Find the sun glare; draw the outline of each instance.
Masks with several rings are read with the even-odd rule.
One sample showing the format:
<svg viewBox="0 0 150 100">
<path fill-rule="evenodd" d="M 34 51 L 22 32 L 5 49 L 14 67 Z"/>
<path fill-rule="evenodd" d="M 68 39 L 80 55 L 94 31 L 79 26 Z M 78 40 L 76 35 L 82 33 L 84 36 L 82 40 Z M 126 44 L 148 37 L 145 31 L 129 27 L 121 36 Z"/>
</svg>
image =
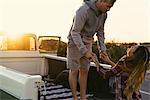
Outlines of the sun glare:
<svg viewBox="0 0 150 100">
<path fill-rule="evenodd" d="M 12 33 L 6 33 L 6 34 L 8 37 L 9 38 L 13 40 L 17 40 L 18 39 L 22 36 L 22 34 Z"/>
</svg>

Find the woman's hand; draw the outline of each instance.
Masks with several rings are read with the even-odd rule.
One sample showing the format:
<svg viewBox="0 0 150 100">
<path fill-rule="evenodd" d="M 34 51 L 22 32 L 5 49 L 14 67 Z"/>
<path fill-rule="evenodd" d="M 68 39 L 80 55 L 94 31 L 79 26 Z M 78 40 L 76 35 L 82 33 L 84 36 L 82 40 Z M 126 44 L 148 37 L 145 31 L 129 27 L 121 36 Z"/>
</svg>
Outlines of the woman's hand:
<svg viewBox="0 0 150 100">
<path fill-rule="evenodd" d="M 105 52 L 107 51 L 102 51 L 100 54 L 100 58 L 104 61 L 112 66 L 112 67 L 115 66 L 115 63 L 111 61 L 107 53 Z"/>
<path fill-rule="evenodd" d="M 110 63 L 110 60 L 106 52 L 105 51 L 101 51 L 103 52 L 100 52 L 100 58 L 104 61 L 108 63 L 109 61 Z"/>
<path fill-rule="evenodd" d="M 97 57 L 95 53 L 89 51 L 85 53 L 85 57 L 89 59 L 89 60 L 94 62 L 97 68 L 97 71 L 99 71 L 99 69 L 100 65 Z"/>
</svg>

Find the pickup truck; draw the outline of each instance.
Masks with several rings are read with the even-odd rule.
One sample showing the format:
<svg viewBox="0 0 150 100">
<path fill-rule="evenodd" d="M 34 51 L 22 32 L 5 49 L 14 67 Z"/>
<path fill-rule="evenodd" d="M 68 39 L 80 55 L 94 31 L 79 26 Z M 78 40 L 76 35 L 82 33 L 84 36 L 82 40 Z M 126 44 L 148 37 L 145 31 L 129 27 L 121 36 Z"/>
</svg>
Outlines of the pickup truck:
<svg viewBox="0 0 150 100">
<path fill-rule="evenodd" d="M 66 59 L 67 58 L 58 56 L 58 50 L 62 44 L 61 41 L 61 37 L 57 36 L 38 36 L 38 37 L 34 34 L 25 34 L 15 37 L 10 37 L 4 34 L 0 34 L 0 100 L 46 100 L 39 97 L 39 88 L 47 82 L 52 82 L 58 78 L 59 74 L 63 72 L 65 70 L 67 70 L 66 65 Z M 91 63 L 91 67 L 89 72 L 88 81 L 88 93 L 92 95 L 90 99 L 88 100 L 114 100 L 114 95 L 113 78 L 106 80 L 102 79 L 96 72 L 96 68 L 94 63 Z M 143 100 L 150 100 L 150 72 L 147 72 L 147 75 L 145 81 L 142 86 L 141 88 L 141 92 L 143 97 Z M 104 64 L 100 65 L 106 68 L 110 68 L 112 66 Z M 59 81 L 61 85 L 69 85 L 64 83 Z M 67 81 L 66 77 L 61 81 Z M 53 99 L 48 99 L 51 100 Z"/>
</svg>

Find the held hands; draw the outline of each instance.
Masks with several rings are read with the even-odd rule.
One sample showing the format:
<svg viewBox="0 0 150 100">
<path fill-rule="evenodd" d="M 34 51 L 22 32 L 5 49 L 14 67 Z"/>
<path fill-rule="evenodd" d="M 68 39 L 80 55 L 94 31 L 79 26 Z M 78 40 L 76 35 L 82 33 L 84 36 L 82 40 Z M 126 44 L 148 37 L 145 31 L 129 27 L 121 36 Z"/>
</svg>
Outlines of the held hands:
<svg viewBox="0 0 150 100">
<path fill-rule="evenodd" d="M 100 54 L 100 58 L 104 61 L 112 66 L 112 67 L 115 66 L 115 63 L 110 60 L 108 55 L 107 55 L 106 51 L 102 51 Z"/>
<path fill-rule="evenodd" d="M 110 63 L 110 60 L 106 52 L 104 51 L 103 50 L 100 54 L 100 58 L 104 61 L 108 63 L 109 61 Z"/>
<path fill-rule="evenodd" d="M 89 51 L 85 53 L 85 57 L 89 59 L 89 60 L 94 62 L 97 68 L 97 71 L 99 71 L 99 69 L 100 65 L 96 55 L 95 53 Z"/>
</svg>

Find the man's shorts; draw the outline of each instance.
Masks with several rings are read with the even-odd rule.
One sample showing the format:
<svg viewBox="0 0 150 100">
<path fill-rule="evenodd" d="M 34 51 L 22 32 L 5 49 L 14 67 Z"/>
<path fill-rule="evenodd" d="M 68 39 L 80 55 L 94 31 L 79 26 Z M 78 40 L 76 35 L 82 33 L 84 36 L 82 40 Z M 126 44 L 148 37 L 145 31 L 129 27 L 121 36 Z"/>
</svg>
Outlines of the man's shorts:
<svg viewBox="0 0 150 100">
<path fill-rule="evenodd" d="M 67 53 L 67 68 L 70 69 L 78 69 L 82 67 L 83 68 L 87 68 L 88 70 L 90 66 L 90 62 L 89 59 L 88 59 L 82 55 L 81 54 L 75 44 L 69 43 L 68 42 Z M 92 43 L 88 43 L 90 44 L 86 44 L 87 49 L 90 51 L 92 51 Z"/>
</svg>

